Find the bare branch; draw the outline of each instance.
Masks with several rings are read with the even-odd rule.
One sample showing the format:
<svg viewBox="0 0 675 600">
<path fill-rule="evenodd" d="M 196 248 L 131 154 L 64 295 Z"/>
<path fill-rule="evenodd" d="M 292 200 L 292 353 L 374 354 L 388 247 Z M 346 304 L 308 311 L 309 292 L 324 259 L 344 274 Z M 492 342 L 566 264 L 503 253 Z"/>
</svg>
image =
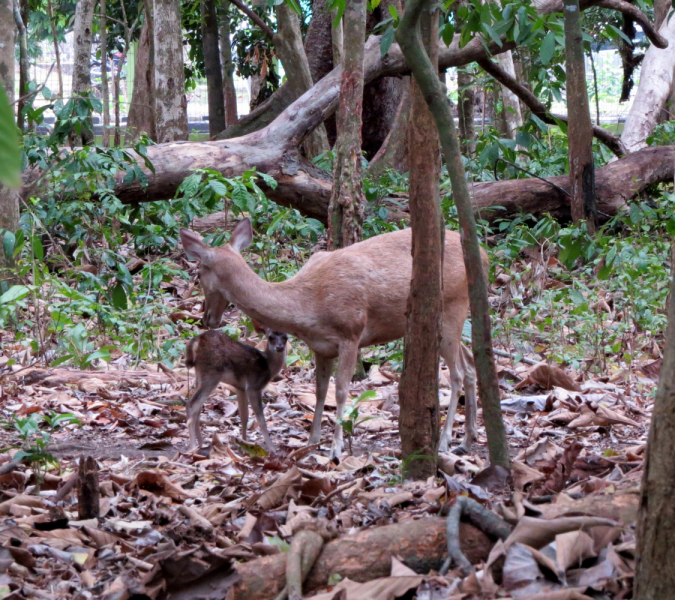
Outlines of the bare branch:
<svg viewBox="0 0 675 600">
<path fill-rule="evenodd" d="M 496 80 L 517 95 L 526 106 L 538 117 L 543 121 L 549 124 L 555 125 L 557 121 L 567 122 L 567 116 L 549 114 L 545 105 L 526 87 L 501 68 L 498 64 L 487 58 L 480 58 L 476 62 Z M 604 144 L 618 157 L 626 156 L 627 151 L 620 138 L 604 128 L 593 125 L 593 135 Z"/>
<path fill-rule="evenodd" d="M 232 5 L 233 4 L 252 21 L 256 24 L 271 41 L 273 40 L 276 34 L 262 19 L 262 18 L 240 0 L 231 0 Z"/>
</svg>

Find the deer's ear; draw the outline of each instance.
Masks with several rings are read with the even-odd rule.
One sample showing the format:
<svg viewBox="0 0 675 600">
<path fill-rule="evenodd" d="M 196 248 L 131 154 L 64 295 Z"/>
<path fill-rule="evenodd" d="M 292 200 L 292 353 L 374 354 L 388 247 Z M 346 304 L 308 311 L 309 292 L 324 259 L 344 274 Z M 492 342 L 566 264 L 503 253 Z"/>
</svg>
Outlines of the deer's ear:
<svg viewBox="0 0 675 600">
<path fill-rule="evenodd" d="M 213 249 L 205 243 L 200 235 L 190 230 L 181 228 L 180 233 L 181 240 L 185 251 L 189 258 L 208 264 L 212 258 Z"/>
<path fill-rule="evenodd" d="M 234 229 L 229 244 L 236 252 L 240 252 L 251 244 L 253 237 L 253 233 L 250 219 L 247 217 L 238 223 Z"/>
</svg>

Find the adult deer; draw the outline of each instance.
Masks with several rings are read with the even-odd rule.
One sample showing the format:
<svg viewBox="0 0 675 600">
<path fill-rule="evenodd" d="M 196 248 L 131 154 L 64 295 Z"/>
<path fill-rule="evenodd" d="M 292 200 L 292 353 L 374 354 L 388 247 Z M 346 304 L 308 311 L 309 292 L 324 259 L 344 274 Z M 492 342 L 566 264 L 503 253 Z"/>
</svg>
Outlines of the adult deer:
<svg viewBox="0 0 675 600">
<path fill-rule="evenodd" d="M 186 229 L 179 231 L 186 254 L 199 262 L 199 276 L 205 298 L 203 323 L 210 328 L 218 327 L 229 302 L 266 327 L 293 335 L 304 341 L 315 354 L 317 403 L 309 443 L 320 441 L 322 413 L 334 361 L 338 359 L 336 382 L 337 420 L 331 447 L 331 458 L 342 453 L 342 429 L 339 423 L 346 402 L 360 347 L 382 344 L 405 336 L 406 310 L 412 272 L 411 233 L 409 229 L 379 235 L 354 245 L 331 252 L 316 252 L 294 277 L 279 283 L 263 281 L 249 266 L 239 252 L 252 243 L 253 233 L 250 221 L 247 217 L 236 225 L 228 245 L 213 248 L 206 244 L 198 234 Z M 441 354 L 450 369 L 451 399 L 447 419 L 440 440 L 440 450 L 447 450 L 462 381 L 465 385 L 467 419 L 465 427 L 465 437 L 459 450 L 467 453 L 476 437 L 476 407 L 475 372 L 464 351 L 460 353 L 462 329 L 469 307 L 468 287 L 459 236 L 457 232 L 445 231 L 444 275 Z M 483 254 L 484 262 L 487 268 L 487 255 Z"/>
</svg>

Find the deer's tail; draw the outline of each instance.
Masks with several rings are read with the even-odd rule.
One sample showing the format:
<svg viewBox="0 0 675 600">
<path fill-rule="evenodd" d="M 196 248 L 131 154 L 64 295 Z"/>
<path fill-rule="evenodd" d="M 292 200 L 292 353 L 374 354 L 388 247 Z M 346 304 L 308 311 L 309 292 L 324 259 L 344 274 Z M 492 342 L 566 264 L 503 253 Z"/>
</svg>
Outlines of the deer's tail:
<svg viewBox="0 0 675 600">
<path fill-rule="evenodd" d="M 195 366 L 196 362 L 196 354 L 198 343 L 198 336 L 189 340 L 186 345 L 185 357 L 185 361 L 186 367 L 190 368 Z"/>
</svg>

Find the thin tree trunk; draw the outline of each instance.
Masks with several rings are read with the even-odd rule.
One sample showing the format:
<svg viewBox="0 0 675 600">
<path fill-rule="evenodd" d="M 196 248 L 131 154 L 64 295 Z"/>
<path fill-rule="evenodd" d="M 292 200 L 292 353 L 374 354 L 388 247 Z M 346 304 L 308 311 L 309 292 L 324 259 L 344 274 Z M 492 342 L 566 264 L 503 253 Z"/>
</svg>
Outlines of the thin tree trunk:
<svg viewBox="0 0 675 600">
<path fill-rule="evenodd" d="M 663 600 L 671 597 L 675 586 L 675 554 L 672 548 L 675 531 L 675 460 L 675 378 L 675 279 L 671 292 L 663 362 L 657 393 L 652 414 L 647 449 L 647 457 L 644 463 L 640 506 L 637 525 L 637 561 L 633 599 L 638 600 Z"/>
<path fill-rule="evenodd" d="M 155 109 L 157 141 L 161 143 L 188 139 L 187 106 L 185 94 L 184 68 L 180 4 L 180 0 L 154 0 L 153 21 L 155 77 Z"/>
<path fill-rule="evenodd" d="M 344 53 L 344 33 L 342 20 L 340 20 L 336 27 L 331 27 L 331 43 L 333 55 L 333 64 L 336 66 L 342 64 Z M 337 15 L 337 9 L 334 9 L 331 14 L 334 19 Z"/>
<path fill-rule="evenodd" d="M 328 210 L 329 214 L 328 224 L 329 248 L 334 249 L 350 245 L 361 240 L 362 233 L 364 197 L 362 178 L 361 138 L 364 77 L 364 55 L 366 8 L 365 0 L 347 0 L 344 16 L 345 48 L 337 123 L 338 135 L 335 150 L 334 185 Z"/>
<path fill-rule="evenodd" d="M 516 135 L 518 128 L 522 126 L 523 122 L 520 107 L 520 102 L 518 98 L 512 91 L 502 85 L 501 92 L 504 109 L 505 132 L 508 138 L 515 140 Z M 515 78 L 515 69 L 511 51 L 497 55 L 497 61 L 503 70 Z"/>
<path fill-rule="evenodd" d="M 636 68 L 644 58 L 644 54 L 634 55 L 635 47 L 632 41 L 635 37 L 637 33 L 634 20 L 628 16 L 623 15 L 622 33 L 632 42 L 631 43 L 626 42 L 622 37 L 618 38 L 618 51 L 622 59 L 623 76 L 622 89 L 620 99 L 620 103 L 627 102 L 630 98 L 631 92 L 634 85 L 633 75 Z"/>
<path fill-rule="evenodd" d="M 596 125 L 600 127 L 600 115 L 599 94 L 597 72 L 594 59 L 592 47 L 591 45 L 589 52 L 590 62 L 592 70 L 593 76 L 594 93 L 596 113 Z"/>
<path fill-rule="evenodd" d="M 222 72 L 221 67 L 218 34 L 218 24 L 215 0 L 201 0 L 202 20 L 202 44 L 208 95 L 209 119 L 209 134 L 212 139 L 226 129 Z"/>
<path fill-rule="evenodd" d="M 668 40 L 668 48 L 660 49 L 653 44 L 649 47 L 642 62 L 640 78 L 637 92 L 625 123 L 621 138 L 627 149 L 632 151 L 646 146 L 646 139 L 653 131 L 659 116 L 669 97 L 674 78 L 675 56 L 675 18 L 665 19 L 659 30 L 659 34 Z"/>
<path fill-rule="evenodd" d="M 92 26 L 96 0 L 77 0 L 75 12 L 74 35 L 74 60 L 72 82 L 72 94 L 74 98 L 88 93 L 91 88 L 90 70 L 91 66 Z M 72 131 L 68 139 L 71 146 L 86 145 L 93 143 L 93 128 L 90 124 L 90 128 L 82 128 L 80 135 Z"/>
<path fill-rule="evenodd" d="M 295 12 L 285 3 L 276 6 L 276 12 L 278 27 L 278 31 L 272 38 L 280 57 L 290 85 L 294 92 L 294 97 L 298 98 L 313 86 L 313 82 L 308 60 L 304 49 L 299 21 Z M 304 147 L 308 157 L 313 158 L 329 149 L 325 128 L 322 124 L 305 139 Z"/>
<path fill-rule="evenodd" d="M 400 408 L 399 425 L 403 462 L 406 466 L 404 476 L 415 479 L 425 479 L 436 474 L 436 459 L 438 448 L 440 421 L 438 393 L 439 359 L 441 332 L 444 226 L 440 206 L 438 183 L 441 169 L 440 150 L 437 128 L 417 81 L 411 80 L 412 106 L 408 141 L 410 173 L 409 203 L 411 219 L 413 264 L 411 286 L 406 311 L 407 319 L 404 347 L 403 369 L 399 386 L 399 400 Z M 438 13 L 426 11 L 422 16 L 420 27 L 425 45 L 434 69 L 438 72 Z"/>
<path fill-rule="evenodd" d="M 13 0 L 0 0 L 0 83 L 4 88 L 9 102 L 13 103 L 14 93 L 15 59 L 15 38 L 16 30 L 15 26 Z M 2 233 L 1 242 L 5 231 L 16 232 L 19 228 L 19 190 L 10 188 L 0 182 L 0 229 Z M 17 275 L 14 271 L 14 261 L 5 255 L 2 242 L 0 243 L 0 281 L 11 283 Z"/>
<path fill-rule="evenodd" d="M 121 73 L 115 73 L 114 61 L 111 66 L 111 74 L 113 86 L 113 93 L 114 127 L 113 129 L 114 133 L 113 146 L 117 147 L 121 144 L 120 133 L 120 77 Z M 123 63 L 120 60 L 120 72 Z"/>
<path fill-rule="evenodd" d="M 101 64 L 101 76 L 102 98 L 103 112 L 102 135 L 102 144 L 105 148 L 110 146 L 110 117 L 109 96 L 108 73 L 107 36 L 107 17 L 106 0 L 99 0 L 100 16 Z"/>
<path fill-rule="evenodd" d="M 477 371 L 479 392 L 481 397 L 491 463 L 507 467 L 510 463 L 504 425 L 501 412 L 498 384 L 493 355 L 486 271 L 480 246 L 456 130 L 449 98 L 438 77 L 438 68 L 432 64 L 424 50 L 417 25 L 420 16 L 431 9 L 432 0 L 408 0 L 406 11 L 396 31 L 396 38 L 436 122 L 457 208 L 462 234 L 462 245 L 468 282 L 472 320 L 473 353 Z"/>
<path fill-rule="evenodd" d="M 457 69 L 458 90 L 458 113 L 459 133 L 463 152 L 469 154 L 473 153 L 475 136 L 474 117 L 475 88 L 473 84 L 473 78 L 468 72 L 466 67 Z"/>
<path fill-rule="evenodd" d="M 237 98 L 234 80 L 234 63 L 232 59 L 231 38 L 231 28 L 229 12 L 230 10 L 230 3 L 226 0 L 222 2 L 223 11 L 223 15 L 221 19 L 220 30 L 221 57 L 226 128 L 231 127 L 238 119 Z"/>
<path fill-rule="evenodd" d="M 564 0 L 565 55 L 566 63 L 566 82 L 568 114 L 576 116 L 568 121 L 568 130 L 572 217 L 575 223 L 586 222 L 589 232 L 594 233 L 597 221 L 597 210 L 595 196 L 595 180 L 592 148 L 593 136 L 585 74 L 583 35 L 579 5 L 579 0 Z"/>
<path fill-rule="evenodd" d="M 23 111 L 26 102 L 22 98 L 26 96 L 29 92 L 30 68 L 28 49 L 27 22 L 22 14 L 19 0 L 14 0 L 13 11 L 13 19 L 17 27 L 18 32 L 19 44 L 19 100 L 17 104 L 17 125 L 22 132 L 24 130 L 25 118 Z M 26 15 L 30 14 L 26 11 Z"/>
<path fill-rule="evenodd" d="M 133 92 L 127 120 L 127 131 L 125 138 L 128 143 L 135 141 L 141 133 L 145 133 L 152 140 L 157 141 L 155 122 L 154 99 L 154 47 L 152 19 L 152 4 L 151 0 L 145 0 L 144 19 L 139 39 L 135 58 L 134 81 Z"/>
<path fill-rule="evenodd" d="M 57 32 L 54 20 L 54 15 L 51 0 L 47 0 L 48 15 L 49 17 L 53 42 L 54 47 L 59 88 L 59 97 L 63 99 L 64 95 L 63 78 Z"/>
</svg>

